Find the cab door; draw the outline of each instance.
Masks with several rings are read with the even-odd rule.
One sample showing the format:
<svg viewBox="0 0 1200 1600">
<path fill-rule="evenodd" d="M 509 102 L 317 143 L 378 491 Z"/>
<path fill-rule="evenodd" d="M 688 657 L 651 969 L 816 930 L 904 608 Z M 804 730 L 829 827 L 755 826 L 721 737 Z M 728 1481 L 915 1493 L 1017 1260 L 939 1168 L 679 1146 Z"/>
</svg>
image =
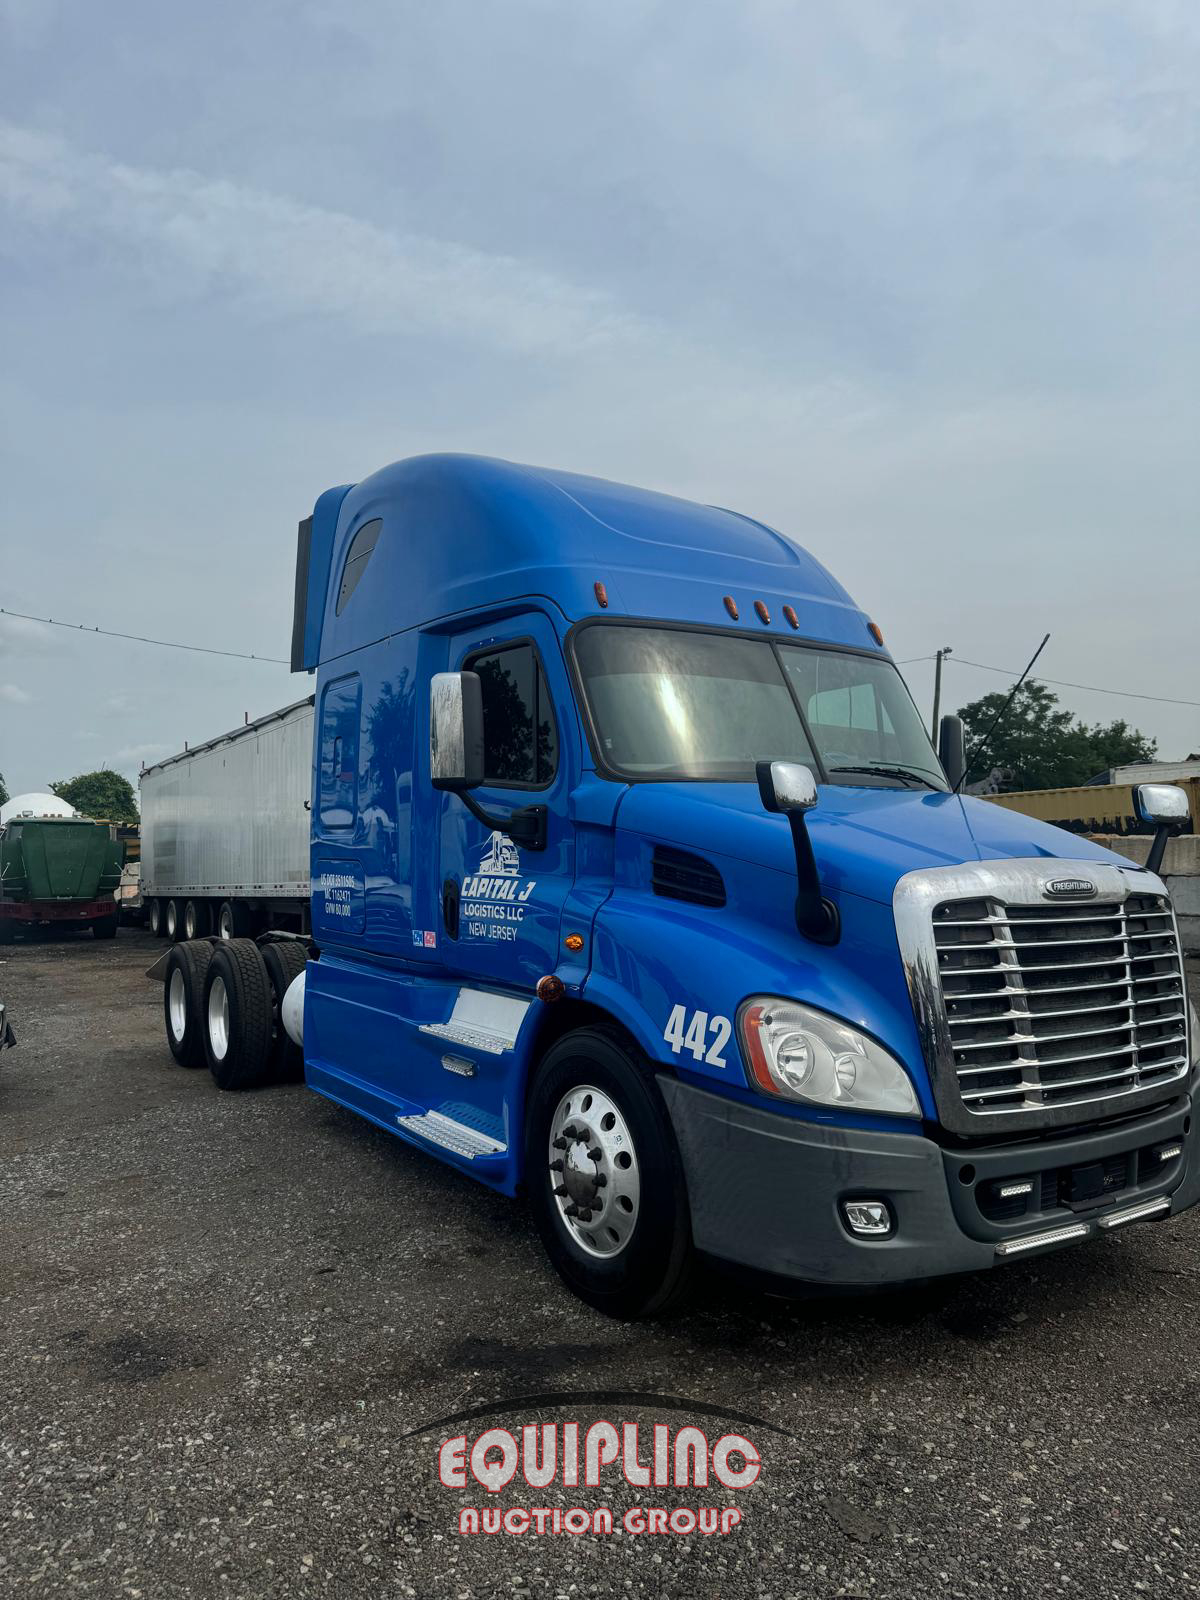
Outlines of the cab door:
<svg viewBox="0 0 1200 1600">
<path fill-rule="evenodd" d="M 490 827 L 473 815 L 459 795 L 440 795 L 440 925 L 435 934 L 446 975 L 529 991 L 560 963 L 562 908 L 574 879 L 574 844 L 566 806 L 580 754 L 568 682 L 557 636 L 545 615 L 530 613 L 451 640 L 450 667 L 478 673 L 482 687 L 486 780 L 470 797 L 496 824 Z M 532 849 L 514 842 L 504 827 L 505 818 L 528 807 L 545 808 L 545 849 Z"/>
</svg>

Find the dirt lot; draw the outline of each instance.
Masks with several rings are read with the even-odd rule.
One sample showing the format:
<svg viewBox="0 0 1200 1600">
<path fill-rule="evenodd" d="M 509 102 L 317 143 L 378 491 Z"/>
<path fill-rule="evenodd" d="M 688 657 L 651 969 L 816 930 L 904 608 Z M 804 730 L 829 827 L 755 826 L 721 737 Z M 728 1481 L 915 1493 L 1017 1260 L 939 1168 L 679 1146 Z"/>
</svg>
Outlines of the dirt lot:
<svg viewBox="0 0 1200 1600">
<path fill-rule="evenodd" d="M 0 985 L 21 1043 L 0 1059 L 0 1519 L 0 1594 L 184 1596 L 772 1596 L 1166 1596 L 1200 1589 L 1200 1383 L 1197 1379 L 1200 1213 L 968 1281 L 886 1299 L 784 1303 L 712 1283 L 682 1320 L 630 1327 L 603 1320 L 566 1295 L 545 1264 L 522 1207 L 487 1193 L 295 1085 L 243 1096 L 218 1093 L 205 1073 L 175 1068 L 163 1041 L 160 989 L 142 975 L 158 944 L 126 930 L 113 945 L 82 939 L 5 950 Z M 504 1505 L 611 1505 L 617 1522 L 637 1492 L 649 1504 L 737 1503 L 745 1519 L 728 1537 L 458 1536 L 457 1506 L 488 1498 L 441 1487 L 435 1457 L 443 1430 L 406 1440 L 405 1433 L 467 1406 L 523 1394 L 601 1389 L 679 1396 L 767 1419 L 785 1432 L 743 1427 L 764 1454 L 760 1481 L 746 1491 L 635 1491 L 610 1474 L 601 1490 L 529 1490 L 518 1478 L 499 1497 Z M 499 1422 L 707 1419 L 585 1404 L 555 1412 L 516 1407 Z"/>
</svg>

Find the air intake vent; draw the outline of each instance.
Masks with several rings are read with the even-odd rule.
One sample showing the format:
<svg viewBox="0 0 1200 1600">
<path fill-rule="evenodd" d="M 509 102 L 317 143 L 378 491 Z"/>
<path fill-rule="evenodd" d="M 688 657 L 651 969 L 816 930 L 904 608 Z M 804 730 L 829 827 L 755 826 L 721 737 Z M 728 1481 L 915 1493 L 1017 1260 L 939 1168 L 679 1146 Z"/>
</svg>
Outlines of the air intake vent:
<svg viewBox="0 0 1200 1600">
<path fill-rule="evenodd" d="M 725 888 L 720 874 L 712 864 L 698 856 L 669 847 L 660 845 L 655 847 L 652 868 L 652 883 L 654 892 L 662 896 L 710 907 L 720 907 L 726 903 Z"/>
</svg>

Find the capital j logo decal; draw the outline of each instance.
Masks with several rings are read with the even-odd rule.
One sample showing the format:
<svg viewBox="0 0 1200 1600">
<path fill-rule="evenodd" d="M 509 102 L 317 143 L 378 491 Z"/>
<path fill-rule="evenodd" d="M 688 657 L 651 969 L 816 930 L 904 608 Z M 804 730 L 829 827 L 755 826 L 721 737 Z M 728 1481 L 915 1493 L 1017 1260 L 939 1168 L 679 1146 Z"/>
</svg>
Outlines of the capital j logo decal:
<svg viewBox="0 0 1200 1600">
<path fill-rule="evenodd" d="M 439 1480 L 446 1489 L 462 1491 L 477 1504 L 459 1504 L 458 1534 L 611 1535 L 617 1527 L 629 1535 L 728 1536 L 744 1520 L 741 1508 L 731 1502 L 731 1495 L 751 1487 L 761 1475 L 762 1456 L 747 1432 L 731 1430 L 728 1424 L 791 1438 L 789 1431 L 764 1419 L 712 1404 L 666 1395 L 620 1391 L 528 1394 L 462 1410 L 413 1430 L 405 1438 L 441 1435 L 437 1458 Z M 710 1428 L 654 1422 L 639 1430 L 639 1423 L 608 1421 L 518 1424 L 456 1431 L 459 1426 L 506 1414 L 542 1412 L 559 1408 L 617 1413 L 620 1407 L 644 1411 L 679 1412 L 717 1420 Z M 637 1500 L 625 1510 L 607 1505 L 564 1504 L 578 1491 L 580 1500 L 623 1480 Z M 499 1496 L 511 1483 L 519 1493 L 522 1483 L 533 1492 L 550 1490 L 559 1505 L 505 1505 Z M 641 1490 L 672 1491 L 642 1504 Z M 652 1503 L 670 1498 L 672 1505 Z"/>
<path fill-rule="evenodd" d="M 476 874 L 465 876 L 461 890 L 461 936 L 474 939 L 514 942 L 525 913 L 525 906 L 536 887 L 536 880 L 522 878 L 519 849 L 505 833 L 493 831 L 483 850 Z"/>
</svg>

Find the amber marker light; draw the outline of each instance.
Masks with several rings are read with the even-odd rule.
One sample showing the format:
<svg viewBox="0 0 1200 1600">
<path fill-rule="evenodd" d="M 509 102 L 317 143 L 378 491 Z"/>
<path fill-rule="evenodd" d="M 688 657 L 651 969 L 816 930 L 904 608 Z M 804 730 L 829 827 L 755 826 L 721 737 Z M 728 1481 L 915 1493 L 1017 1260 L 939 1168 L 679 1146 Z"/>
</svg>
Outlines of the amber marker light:
<svg viewBox="0 0 1200 1600">
<path fill-rule="evenodd" d="M 786 604 L 781 608 L 785 619 L 793 630 L 798 630 L 799 625 L 797 613 L 792 605 Z"/>
<path fill-rule="evenodd" d="M 584 939 L 582 935 L 577 933 L 570 933 L 565 937 L 564 942 L 565 947 L 573 953 L 577 953 L 583 949 L 584 945 Z"/>
<path fill-rule="evenodd" d="M 565 992 L 565 986 L 559 977 L 549 973 L 538 980 L 535 991 L 538 999 L 547 1004 L 554 1002 L 562 998 Z"/>
<path fill-rule="evenodd" d="M 724 605 L 731 618 L 735 621 L 739 619 L 739 611 L 736 603 L 732 596 L 727 595 L 723 597 L 724 599 Z"/>
<path fill-rule="evenodd" d="M 877 623 L 873 621 L 868 623 L 868 630 L 872 637 L 878 645 L 882 647 L 884 642 L 882 632 Z"/>
<path fill-rule="evenodd" d="M 761 1005 L 753 1005 L 745 1011 L 742 1021 L 742 1029 L 748 1052 L 752 1074 L 759 1088 L 772 1095 L 778 1095 L 778 1089 L 770 1074 L 760 1035 L 766 1008 Z"/>
<path fill-rule="evenodd" d="M 600 607 L 606 609 L 609 603 L 605 584 L 600 581 L 596 581 L 594 585 L 594 591 L 596 600 Z"/>
<path fill-rule="evenodd" d="M 761 622 L 765 625 L 770 625 L 770 613 L 765 603 L 761 600 L 754 601 L 754 609 Z"/>
</svg>

